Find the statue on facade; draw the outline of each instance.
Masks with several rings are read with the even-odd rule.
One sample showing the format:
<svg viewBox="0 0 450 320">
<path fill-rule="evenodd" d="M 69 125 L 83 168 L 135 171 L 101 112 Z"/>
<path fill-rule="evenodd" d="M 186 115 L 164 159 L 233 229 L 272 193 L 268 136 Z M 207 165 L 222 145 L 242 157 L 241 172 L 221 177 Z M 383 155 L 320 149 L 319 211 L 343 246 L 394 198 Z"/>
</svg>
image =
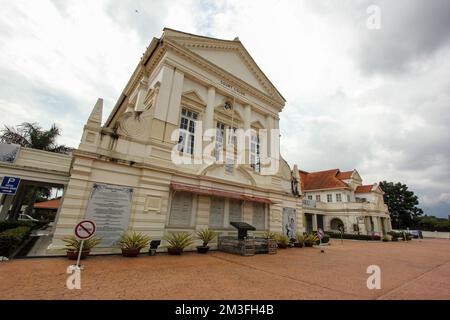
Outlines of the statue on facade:
<svg viewBox="0 0 450 320">
<path fill-rule="evenodd" d="M 298 169 L 297 165 L 294 165 L 293 171 L 292 172 L 291 183 L 291 187 L 293 195 L 298 196 L 302 195 L 301 194 L 299 186 L 300 182 L 299 170 Z"/>
</svg>

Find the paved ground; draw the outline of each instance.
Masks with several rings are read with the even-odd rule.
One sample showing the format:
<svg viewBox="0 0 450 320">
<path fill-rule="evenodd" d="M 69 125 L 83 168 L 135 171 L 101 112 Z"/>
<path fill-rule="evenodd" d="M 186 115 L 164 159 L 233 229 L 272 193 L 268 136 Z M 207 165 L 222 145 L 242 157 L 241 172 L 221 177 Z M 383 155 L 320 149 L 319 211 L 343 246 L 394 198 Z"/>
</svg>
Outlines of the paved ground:
<svg viewBox="0 0 450 320">
<path fill-rule="evenodd" d="M 242 257 L 219 252 L 212 252 L 205 256 L 194 253 L 188 253 L 180 257 L 163 255 L 138 257 L 134 259 L 115 256 L 89 258 L 83 262 L 85 269 L 82 274 L 82 290 L 68 290 L 65 285 L 67 276 L 65 272 L 70 262 L 64 258 L 24 259 L 0 263 L 0 299 L 450 299 L 450 240 L 427 239 L 423 241 L 379 243 L 352 241 L 332 241 L 332 246 L 324 247 L 325 253 L 321 253 L 319 248 L 293 248 L 282 250 L 276 255 L 259 255 L 252 257 Z M 381 267 L 382 277 L 381 290 L 368 290 L 366 286 L 366 268 L 374 264 Z"/>
</svg>

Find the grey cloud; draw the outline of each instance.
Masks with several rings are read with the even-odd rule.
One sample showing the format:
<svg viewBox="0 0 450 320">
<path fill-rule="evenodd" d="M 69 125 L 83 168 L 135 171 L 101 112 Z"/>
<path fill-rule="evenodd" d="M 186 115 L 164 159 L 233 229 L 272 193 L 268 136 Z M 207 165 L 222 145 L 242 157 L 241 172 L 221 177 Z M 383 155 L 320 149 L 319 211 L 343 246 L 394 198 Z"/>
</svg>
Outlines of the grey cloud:
<svg viewBox="0 0 450 320">
<path fill-rule="evenodd" d="M 431 0 L 427 1 L 415 0 L 403 0 L 389 1 L 366 1 L 367 6 L 360 5 L 360 11 L 372 4 L 378 4 L 381 10 L 381 30 L 370 30 L 363 27 L 360 34 L 361 42 L 357 58 L 362 71 L 369 74 L 383 73 L 392 74 L 408 72 L 415 60 L 425 59 L 450 43 L 450 2 L 446 0 Z M 363 19 L 368 19 L 366 14 Z"/>
<path fill-rule="evenodd" d="M 81 101 L 58 90 L 49 90 L 38 83 L 31 81 L 23 76 L 4 69 L 0 69 L 0 98 L 13 104 L 23 106 L 26 110 L 37 111 L 43 116 L 38 119 L 28 120 L 32 122 L 38 122 L 42 126 L 48 126 L 55 122 L 61 127 L 65 141 L 64 143 L 69 143 L 74 148 L 80 137 L 82 128 L 84 124 L 86 116 L 80 117 L 80 114 L 85 115 L 87 110 L 78 109 L 80 105 L 84 105 L 86 101 Z M 6 123 L 3 118 L 0 126 L 7 125 L 12 126 L 17 125 L 27 120 L 23 119 L 19 119 L 14 123 Z M 3 110 L 5 106 L 0 106 Z"/>
<path fill-rule="evenodd" d="M 137 33 L 142 41 L 146 45 L 148 45 L 153 37 L 160 35 L 164 26 L 164 18 L 169 12 L 171 1 L 161 1 L 129 0 L 112 0 L 106 5 L 106 10 L 112 19 L 125 28 L 129 29 Z"/>
</svg>

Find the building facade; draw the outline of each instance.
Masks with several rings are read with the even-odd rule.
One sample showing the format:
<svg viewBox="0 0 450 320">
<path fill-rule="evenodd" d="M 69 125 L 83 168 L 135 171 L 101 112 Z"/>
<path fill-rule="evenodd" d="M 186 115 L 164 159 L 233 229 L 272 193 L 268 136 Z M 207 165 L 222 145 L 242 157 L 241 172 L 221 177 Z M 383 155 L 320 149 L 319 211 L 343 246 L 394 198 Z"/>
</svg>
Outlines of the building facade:
<svg viewBox="0 0 450 320">
<path fill-rule="evenodd" d="M 346 233 L 361 234 L 365 234 L 369 235 L 376 234 L 380 235 L 385 234 L 391 230 L 391 223 L 388 209 L 383 199 L 383 193 L 378 184 L 362 185 L 362 179 L 356 170 L 343 172 L 338 169 L 316 172 L 310 172 L 300 171 L 301 183 L 303 194 L 303 199 L 304 223 L 307 231 L 312 231 L 320 228 L 326 231 L 330 231 L 339 232 L 339 226 L 343 225 Z"/>
<path fill-rule="evenodd" d="M 255 226 L 259 235 L 267 230 L 281 232 L 288 227 L 290 233 L 304 230 L 301 197 L 294 192 L 299 176 L 281 157 L 270 157 L 278 152 L 279 145 L 270 142 L 271 153 L 261 162 L 260 132 L 266 130 L 278 130 L 280 114 L 286 101 L 255 63 L 238 38 L 231 41 L 199 36 L 165 28 L 161 39 L 154 38 L 144 54 L 106 122 L 102 124 L 103 101 L 98 100 L 85 126 L 79 147 L 74 151 L 70 179 L 64 194 L 50 250 L 61 250 L 64 245 L 61 239 L 72 234 L 75 223 L 86 218 L 96 219 L 99 236 L 108 238 L 99 250 L 114 253 L 118 235 L 126 229 L 148 234 L 154 239 L 160 239 L 169 232 L 193 232 L 203 228 L 211 228 L 223 235 L 235 234 L 236 230 L 230 226 L 230 221 L 243 221 Z M 230 154 L 224 155 L 225 146 L 237 144 L 234 132 L 239 129 L 254 132 L 247 141 L 243 156 L 250 161 L 244 164 L 228 161 Z M 208 143 L 201 138 L 208 129 L 214 129 L 215 147 L 206 155 L 212 160 L 225 160 L 221 162 L 205 163 L 195 151 L 206 147 Z M 192 163 L 174 163 L 174 154 L 190 161 Z M 265 171 L 269 166 L 277 170 Z M 237 152 L 232 147 L 231 156 Z"/>
</svg>

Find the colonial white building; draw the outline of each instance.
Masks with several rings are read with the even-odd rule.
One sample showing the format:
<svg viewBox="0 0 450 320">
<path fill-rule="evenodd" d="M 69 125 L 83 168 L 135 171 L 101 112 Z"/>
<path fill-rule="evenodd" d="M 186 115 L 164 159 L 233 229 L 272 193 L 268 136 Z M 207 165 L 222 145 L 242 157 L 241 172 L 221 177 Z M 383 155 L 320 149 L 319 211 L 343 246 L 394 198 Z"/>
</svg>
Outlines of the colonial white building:
<svg viewBox="0 0 450 320">
<path fill-rule="evenodd" d="M 259 136 L 253 136 L 245 151 L 251 162 L 247 164 L 207 164 L 194 156 L 196 149 L 206 145 L 201 136 L 206 129 L 218 128 L 216 138 L 219 150 L 234 137 L 226 134 L 226 129 L 254 129 L 256 133 L 264 129 L 279 129 L 279 115 L 285 104 L 285 100 L 256 64 L 238 38 L 230 41 L 194 35 L 166 28 L 161 38 L 154 38 L 144 54 L 106 122 L 102 124 L 103 101 L 98 100 L 85 126 L 79 147 L 74 153 L 69 184 L 65 192 L 51 248 L 57 250 L 63 247 L 62 239 L 73 233 L 74 224 L 87 217 L 96 220 L 100 236 L 116 234 L 104 244 L 104 251 L 114 251 L 113 244 L 122 229 L 144 232 L 159 240 L 168 232 L 194 232 L 199 229 L 209 227 L 223 234 L 232 234 L 237 231 L 230 226 L 230 221 L 243 221 L 256 226 L 257 234 L 268 230 L 281 232 L 289 220 L 297 232 L 303 230 L 302 199 L 292 193 L 292 171 L 283 159 L 268 159 L 278 169 L 272 174 L 262 174 L 264 165 L 260 160 Z M 194 164 L 174 164 L 172 157 L 173 150 L 177 150 L 192 160 L 199 160 Z M 178 128 L 186 130 L 181 134 L 175 132 Z M 217 156 L 217 149 L 210 154 L 213 158 Z"/>
<path fill-rule="evenodd" d="M 239 39 L 223 40 L 195 35 L 165 28 L 161 38 L 154 38 L 145 52 L 105 123 L 102 123 L 103 101 L 99 98 L 85 124 L 79 148 L 70 156 L 22 148 L 15 163 L 0 163 L 0 176 L 15 176 L 23 179 L 22 187 L 43 184 L 64 188 L 64 195 L 56 219 L 50 251 L 56 252 L 64 248 L 63 238 L 74 234 L 74 226 L 82 219 L 93 219 L 97 225 L 97 234 L 104 239 L 98 251 L 118 252 L 117 243 L 123 231 L 130 230 L 146 233 L 154 239 L 160 239 L 169 232 L 194 232 L 203 228 L 211 228 L 223 235 L 237 234 L 229 222 L 234 221 L 246 222 L 256 227 L 255 236 L 267 231 L 281 232 L 294 236 L 296 231 L 335 230 L 342 223 L 348 233 L 384 233 L 391 229 L 388 209 L 383 202 L 382 192 L 377 185 L 362 186 L 362 180 L 356 170 L 342 173 L 338 169 L 311 173 L 298 170 L 296 166 L 292 170 L 279 154 L 278 138 L 279 116 L 286 101 L 253 60 Z M 3 196 L 0 217 L 5 217 L 8 212 L 17 212 L 25 192 L 19 191 L 17 196 Z M 244 142 L 239 135 L 240 129 L 251 133 Z M 178 163 L 173 156 L 181 156 L 192 163 Z M 213 134 L 208 141 L 204 135 L 212 129 Z M 249 161 L 237 164 L 239 156 Z M 264 134 L 266 129 L 276 134 Z M 216 142 L 210 150 L 211 141 Z"/>
<path fill-rule="evenodd" d="M 388 209 L 383 200 L 383 193 L 378 184 L 362 185 L 362 179 L 356 170 L 343 172 L 337 169 L 316 172 L 310 172 L 300 171 L 301 183 L 303 195 L 304 224 L 308 232 L 320 228 L 326 231 L 339 231 L 339 225 L 343 225 L 346 233 L 363 234 L 376 234 L 381 235 L 391 230 L 391 223 Z"/>
</svg>

